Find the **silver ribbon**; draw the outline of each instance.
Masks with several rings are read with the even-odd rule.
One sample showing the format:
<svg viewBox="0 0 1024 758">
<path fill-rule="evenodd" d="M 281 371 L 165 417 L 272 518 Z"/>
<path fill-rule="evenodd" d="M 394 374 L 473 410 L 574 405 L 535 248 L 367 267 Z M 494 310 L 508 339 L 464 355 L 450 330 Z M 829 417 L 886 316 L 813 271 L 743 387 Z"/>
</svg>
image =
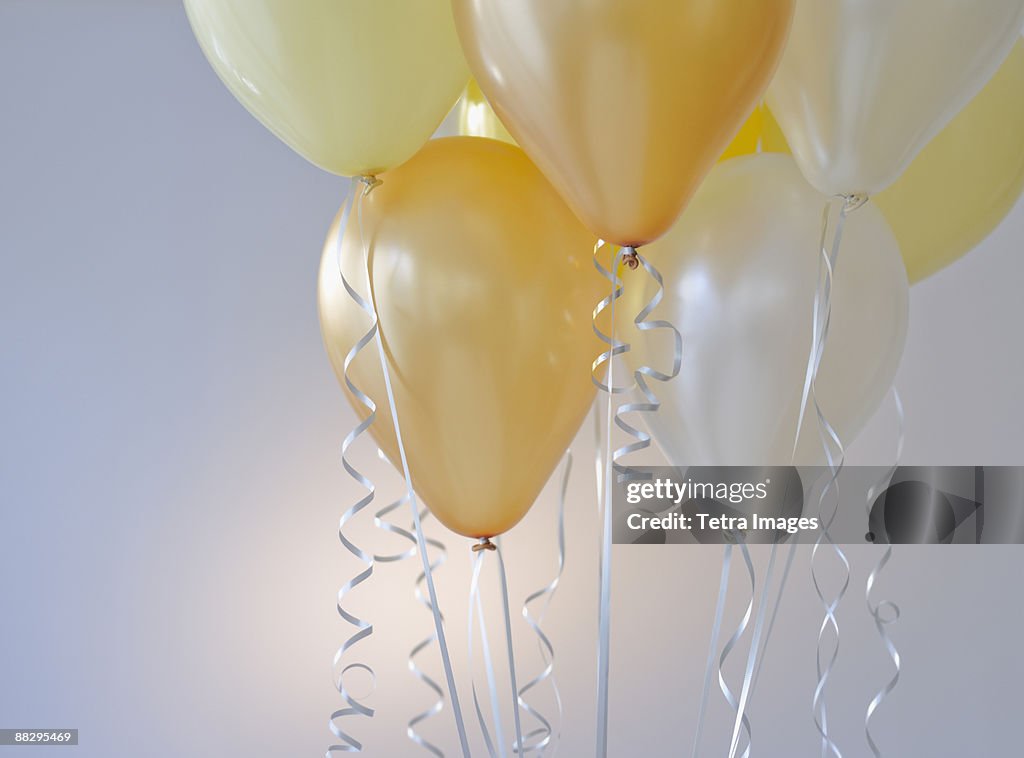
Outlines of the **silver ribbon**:
<svg viewBox="0 0 1024 758">
<path fill-rule="evenodd" d="M 560 729 L 563 712 L 561 696 L 555 675 L 555 651 L 552 643 L 542 629 L 543 620 L 560 582 L 565 563 L 565 509 L 573 459 L 571 451 L 567 450 L 565 454 L 560 487 L 557 520 L 557 535 L 558 553 L 556 574 L 548 584 L 527 596 L 522 607 L 522 615 L 537 637 L 538 648 L 544 666 L 540 673 L 521 687 L 518 694 L 519 707 L 536 720 L 539 726 L 525 735 L 526 744 L 515 748 L 516 752 L 522 754 L 533 752 L 543 755 L 548 746 L 554 747 L 560 736 L 554 729 L 552 722 L 538 710 L 527 703 L 525 697 L 527 692 L 546 681 L 550 681 L 557 711 L 556 722 Z M 535 618 L 530 611 L 530 604 L 543 599 L 540 612 Z"/>
<path fill-rule="evenodd" d="M 898 605 L 891 601 L 873 602 L 871 594 L 879 576 L 891 559 L 893 553 L 892 544 L 887 544 L 884 551 L 877 564 L 870 573 L 866 583 L 865 599 L 869 612 L 872 616 L 879 636 L 894 666 L 894 674 L 876 694 L 867 707 L 864 726 L 866 740 L 875 758 L 881 758 L 882 754 L 871 734 L 870 723 L 874 713 L 899 682 L 901 670 L 901 658 L 890 636 L 886 627 L 897 622 L 901 614 Z M 898 431 L 895 461 L 884 478 L 869 490 L 867 498 L 867 507 L 869 515 L 874 501 L 890 482 L 898 467 L 904 445 L 905 429 L 905 414 L 898 390 L 894 386 L 891 390 L 898 421 Z"/>
<path fill-rule="evenodd" d="M 371 491 L 342 518 L 342 525 L 371 502 L 373 494 L 372 484 L 346 461 L 345 454 L 354 440 L 368 428 L 375 418 L 376 407 L 371 399 L 356 388 L 348 376 L 348 369 L 355 356 L 372 340 L 376 341 L 389 408 L 391 414 L 406 487 L 406 498 L 411 508 L 417 549 L 420 554 L 435 626 L 435 634 L 442 660 L 463 756 L 469 758 L 468 740 L 454 679 L 453 672 L 427 550 L 427 541 L 423 533 L 419 506 L 412 486 L 410 471 L 399 424 L 399 419 L 376 309 L 373 303 L 373 289 L 369 271 L 369 246 L 364 239 L 362 211 L 363 201 L 380 182 L 374 176 L 354 177 L 340 224 L 337 245 L 339 275 L 348 294 L 359 307 L 371 317 L 372 326 L 347 355 L 343 368 L 343 375 L 347 386 L 354 397 L 372 411 L 367 419 L 356 427 L 343 444 L 343 464 L 350 475 Z M 369 301 L 358 294 L 344 276 L 341 265 L 342 243 L 359 183 L 364 185 L 356 203 L 356 208 L 362 252 L 362 265 Z M 354 700 L 341 683 L 344 673 L 353 667 L 346 667 L 339 678 L 338 689 L 348 706 L 332 714 L 330 725 L 333 733 L 346 744 L 328 747 L 327 756 L 334 752 L 360 752 L 361 745 L 339 729 L 335 720 L 353 713 L 372 716 L 372 710 Z M 339 612 L 348 622 L 359 625 L 357 633 L 343 644 L 336 655 L 336 660 L 356 642 L 372 633 L 372 627 L 343 610 L 340 603 L 340 597 L 372 574 L 372 557 L 354 546 L 342 535 L 343 544 L 368 565 L 368 569 L 345 585 L 339 594 Z M 359 664 L 360 668 L 372 673 L 368 666 Z"/>
<path fill-rule="evenodd" d="M 372 305 L 359 295 L 346 279 L 340 263 L 341 243 L 351 215 L 358 180 L 353 179 L 340 222 L 338 236 L 338 270 L 347 293 L 358 306 L 372 318 L 372 325 L 347 353 L 343 363 L 343 380 L 354 398 L 370 412 L 367 418 L 352 429 L 342 442 L 342 465 L 345 470 L 367 493 L 343 513 L 339 522 L 339 538 L 344 547 L 363 564 L 364 568 L 342 586 L 338 592 L 337 611 L 345 621 L 355 627 L 355 632 L 341 644 L 334 656 L 333 667 L 337 669 L 346 653 L 360 641 L 372 635 L 373 628 L 371 623 L 349 612 L 342 603 L 352 589 L 368 580 L 373 575 L 374 557 L 360 548 L 348 538 L 345 532 L 345 526 L 374 500 L 376 486 L 350 462 L 348 455 L 350 448 L 376 419 L 376 404 L 353 383 L 349 375 L 349 367 L 357 355 L 377 335 L 377 320 Z M 325 755 L 329 758 L 335 752 L 362 752 L 362 744 L 339 726 L 338 720 L 354 716 L 373 717 L 374 710 L 353 697 L 344 684 L 344 675 L 355 670 L 364 670 L 375 680 L 373 668 L 361 663 L 349 663 L 336 676 L 336 686 L 346 706 L 333 712 L 328 725 L 332 733 L 341 742 L 328 747 Z"/>
<path fill-rule="evenodd" d="M 614 256 L 611 271 L 602 265 L 598 255 L 605 242 L 599 240 L 595 246 L 593 259 L 595 267 L 611 284 L 611 294 L 599 302 L 593 312 L 593 331 L 610 348 L 598 356 L 592 364 L 592 382 L 607 395 L 605 451 L 603 462 L 603 483 L 599 488 L 602 528 L 601 534 L 598 630 L 598 673 L 596 755 L 602 758 L 607 755 L 608 698 L 609 676 L 612 515 L 612 494 L 613 472 L 624 478 L 629 475 L 628 469 L 619 462 L 623 456 L 644 449 L 650 445 L 651 438 L 648 433 L 625 422 L 622 414 L 634 412 L 657 412 L 660 402 L 647 383 L 648 378 L 664 382 L 678 375 L 681 364 L 682 342 L 680 332 L 667 320 L 646 320 L 663 298 L 664 291 L 662 275 L 632 247 L 624 247 Z M 629 351 L 630 345 L 615 338 L 615 301 L 621 297 L 623 290 L 622 282 L 617 273 L 624 260 L 633 268 L 640 264 L 657 285 L 656 293 L 633 320 L 638 330 L 669 329 L 673 332 L 675 343 L 673 370 L 668 374 L 648 366 L 642 366 L 634 371 L 635 384 L 643 396 L 644 402 L 625 403 L 614 409 L 613 395 L 629 392 L 634 384 L 615 387 L 613 371 L 615 357 Z M 636 440 L 612 451 L 612 422 Z M 610 334 L 605 335 L 598 326 L 598 317 L 607 307 L 610 319 Z M 601 368 L 607 363 L 605 382 L 598 377 Z"/>
<path fill-rule="evenodd" d="M 416 731 L 417 725 L 442 711 L 445 699 L 444 693 L 439 684 L 423 671 L 415 661 L 418 655 L 437 640 L 436 633 L 432 633 L 413 647 L 408 656 L 408 668 L 414 676 L 434 693 L 436 700 L 429 708 L 413 716 L 407 724 L 406 734 L 413 743 L 434 755 L 443 758 L 444 753 L 439 747 L 429 742 Z M 386 519 L 389 514 L 397 510 L 409 502 L 408 494 L 403 495 L 375 513 L 374 521 L 377 528 L 408 540 L 412 546 L 402 552 L 374 556 L 375 563 L 398 562 L 414 556 L 417 551 L 417 541 L 414 533 Z M 433 573 L 447 561 L 447 550 L 443 542 L 435 538 L 427 537 L 426 544 L 436 549 L 437 558 L 429 564 Z M 429 600 L 423 593 L 425 575 L 422 571 L 414 582 L 414 595 L 417 601 L 429 611 L 434 612 Z M 429 516 L 429 510 L 422 508 L 420 513 L 421 520 Z M 378 447 L 378 457 L 384 461 L 388 459 Z"/>
<path fill-rule="evenodd" d="M 830 250 L 826 247 L 832 201 L 826 201 L 823 213 L 818 279 L 813 305 L 812 326 L 812 339 L 794 444 L 794 459 L 808 397 L 814 407 L 819 429 L 819 436 L 829 469 L 829 478 L 821 490 L 818 506 L 821 531 L 811 551 L 811 570 L 814 587 L 825 613 L 817 638 L 816 659 L 817 682 L 812 699 L 812 716 L 822 739 L 822 758 L 831 753 L 840 758 L 842 754 L 828 733 L 826 687 L 838 656 L 841 639 L 836 611 L 848 589 L 850 580 L 850 564 L 843 551 L 832 539 L 829 530 L 835 519 L 839 504 L 838 481 L 843 465 L 845 450 L 838 434 L 825 417 L 816 395 L 816 380 L 827 341 L 831 317 L 831 298 L 832 282 L 848 214 L 866 202 L 865 196 L 842 196 L 838 220 Z M 830 598 L 826 598 L 819 575 L 816 559 L 824 542 L 829 544 L 842 566 L 842 583 L 837 593 Z M 835 642 L 826 656 L 825 634 L 831 627 Z M 831 491 L 836 493 L 831 511 L 826 511 L 826 501 Z"/>
<path fill-rule="evenodd" d="M 612 472 L 611 429 L 613 414 L 613 395 L 629 391 L 631 386 L 615 387 L 613 373 L 614 358 L 628 351 L 630 346 L 614 338 L 614 302 L 622 296 L 622 283 L 616 273 L 623 257 L 622 249 L 616 254 L 610 271 L 601 265 L 598 254 L 604 243 L 600 240 L 594 247 L 594 264 L 598 271 L 611 282 L 611 294 L 600 301 L 593 311 L 593 331 L 610 348 L 599 355 L 592 365 L 592 381 L 607 394 L 605 422 L 605 450 L 600 490 L 600 515 L 602 523 L 599 572 L 598 645 L 596 751 L 597 758 L 605 758 L 607 754 L 608 691 L 610 639 L 610 585 L 611 539 L 612 533 L 611 512 Z M 597 326 L 597 318 L 607 307 L 610 311 L 610 335 L 605 335 Z M 606 383 L 599 380 L 596 373 L 607 362 Z"/>
<path fill-rule="evenodd" d="M 756 588 L 756 577 L 749 550 L 743 541 L 738 542 L 747 569 L 750 586 L 750 595 L 748 603 L 740 622 L 732 635 L 725 644 L 718 662 L 718 679 L 720 689 L 726 701 L 734 712 L 742 730 L 747 738 L 747 746 L 742 758 L 749 758 L 750 744 L 752 735 L 749 721 L 746 715 L 740 712 L 739 702 L 727 684 L 723 672 L 725 662 L 744 634 L 748 625 L 752 614 Z"/>
<path fill-rule="evenodd" d="M 697 758 L 703 731 L 704 718 L 709 697 L 712 678 L 727 594 L 733 545 L 731 543 L 725 545 L 723 557 L 719 589 L 708 652 L 697 723 L 693 745 L 692 758 Z M 718 675 L 721 679 L 721 669 Z"/>
<path fill-rule="evenodd" d="M 735 758 L 739 743 L 741 726 L 746 717 L 746 707 L 752 691 L 752 680 L 759 652 L 761 635 L 765 620 L 768 603 L 768 594 L 777 553 L 777 543 L 773 542 L 765 575 L 764 584 L 759 602 L 757 615 L 748 654 L 741 693 L 737 709 L 729 755 L 729 758 Z M 752 738 L 748 720 L 747 725 L 747 746 L 743 756 L 747 758 L 750 754 L 752 743 Z"/>
<path fill-rule="evenodd" d="M 486 630 L 485 614 L 482 601 L 482 594 L 479 589 L 479 579 L 485 553 L 493 550 L 497 557 L 500 583 L 506 646 L 512 694 L 515 741 L 512 746 L 514 752 L 523 744 L 519 705 L 519 693 L 516 676 L 510 609 L 506 573 L 499 540 L 495 545 L 485 538 L 480 544 L 489 546 L 487 550 L 480 549 L 475 554 L 469 596 L 468 640 L 469 660 L 472 667 L 474 634 L 473 630 L 474 612 L 478 620 L 496 738 L 492 740 L 479 701 L 475 680 L 471 681 L 474 706 L 489 755 L 494 758 L 507 756 L 505 739 L 503 734 L 496 680 Z"/>
</svg>

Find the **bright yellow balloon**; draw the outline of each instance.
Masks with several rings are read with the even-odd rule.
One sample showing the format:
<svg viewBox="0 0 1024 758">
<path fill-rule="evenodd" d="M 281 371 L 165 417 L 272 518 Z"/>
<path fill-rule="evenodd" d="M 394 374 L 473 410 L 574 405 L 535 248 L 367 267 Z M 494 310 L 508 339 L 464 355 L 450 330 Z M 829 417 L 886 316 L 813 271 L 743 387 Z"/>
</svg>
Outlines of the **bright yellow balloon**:
<svg viewBox="0 0 1024 758">
<path fill-rule="evenodd" d="M 515 141 L 496 115 L 480 89 L 475 79 L 470 79 L 459 102 L 459 112 L 458 127 L 460 135 L 495 139 L 515 145 Z"/>
<path fill-rule="evenodd" d="M 638 246 L 660 237 L 672 224 L 764 92 L 780 58 L 793 14 L 792 0 L 453 0 L 456 24 L 473 74 L 503 123 L 594 235 L 614 244 Z"/>
<path fill-rule="evenodd" d="M 458 106 L 459 111 L 458 128 L 460 135 L 482 137 L 500 140 L 512 144 L 517 144 L 488 103 L 475 79 L 471 79 L 463 93 Z M 756 152 L 764 129 L 764 106 L 758 106 L 752 113 L 720 157 L 719 162 L 735 157 Z"/>
<path fill-rule="evenodd" d="M 885 215 L 899 242 L 911 283 L 921 280 L 963 256 L 988 236 L 1011 210 L 1024 189 L 1024 41 L 1019 41 L 1000 69 L 984 88 L 919 154 L 896 183 L 873 198 Z"/>
<path fill-rule="evenodd" d="M 758 152 L 759 144 L 763 130 L 763 106 L 758 106 L 752 112 L 731 142 L 719 158 L 719 162 L 733 158 Z"/>
<path fill-rule="evenodd" d="M 193 30 L 208 60 L 227 87 L 258 120 L 301 155 L 326 170 L 346 176 L 373 175 L 405 162 L 427 141 L 454 104 L 468 77 L 447 0 L 184 0 Z"/>
<path fill-rule="evenodd" d="M 373 288 L 414 488 L 436 517 L 453 531 L 474 538 L 492 537 L 514 526 L 532 505 L 585 417 L 595 394 L 589 366 L 602 347 L 592 332 L 591 312 L 606 283 L 592 268 L 592 237 L 520 149 L 495 140 L 459 137 L 431 141 L 409 162 L 382 177 L 383 183 L 364 200 L 362 223 L 370 249 Z M 366 330 L 370 321 L 347 297 L 338 274 L 337 220 L 326 243 L 319 276 L 319 313 L 325 346 L 340 380 L 347 351 Z M 376 347 L 371 344 L 359 354 L 348 371 L 355 384 L 376 401 L 378 417 L 370 430 L 392 462 L 398 455 Z M 339 260 L 348 280 L 365 292 L 358 224 L 353 221 L 345 232 Z M 366 410 L 354 402 L 364 419 Z"/>
</svg>

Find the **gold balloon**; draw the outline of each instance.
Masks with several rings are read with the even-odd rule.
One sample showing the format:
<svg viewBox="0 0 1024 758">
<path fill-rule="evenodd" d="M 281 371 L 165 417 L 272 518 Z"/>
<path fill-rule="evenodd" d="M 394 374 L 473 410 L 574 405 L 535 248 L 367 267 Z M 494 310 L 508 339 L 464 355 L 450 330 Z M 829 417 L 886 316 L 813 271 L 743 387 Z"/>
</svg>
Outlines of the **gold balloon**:
<svg viewBox="0 0 1024 758">
<path fill-rule="evenodd" d="M 468 77 L 447 0 L 184 0 L 187 14 L 205 55 L 225 85 L 259 121 L 301 155 L 326 170 L 346 176 L 375 174 L 406 161 L 427 141 L 453 105 Z"/>
<path fill-rule="evenodd" d="M 592 333 L 591 312 L 605 286 L 591 264 L 593 240 L 522 150 L 495 140 L 459 137 L 431 141 L 412 160 L 382 177 L 383 183 L 364 200 L 362 224 L 370 252 L 373 290 L 414 487 L 437 518 L 453 531 L 476 539 L 508 531 L 528 511 L 573 438 L 593 399 L 590 364 L 602 347 Z M 340 380 L 345 354 L 367 328 L 370 320 L 349 299 L 338 276 L 337 219 L 326 242 L 319 275 L 319 314 L 326 350 Z M 392 462 L 399 458 L 376 348 L 371 344 L 359 354 L 348 371 L 355 384 L 376 401 L 378 416 L 370 431 Z M 365 291 L 358 214 L 354 214 L 343 237 L 340 260 L 348 281 Z M 353 404 L 365 419 L 363 405 Z"/>
<path fill-rule="evenodd" d="M 671 225 L 763 93 L 780 58 L 793 12 L 794 0 L 487 0 L 453 0 L 456 24 L 473 74 L 503 123 L 593 233 L 609 242 L 637 246 L 657 238 Z"/>
<path fill-rule="evenodd" d="M 459 102 L 459 113 L 458 126 L 459 134 L 463 136 L 471 136 L 495 139 L 515 145 L 515 141 L 498 118 L 482 93 L 475 79 L 470 79 Z"/>
<path fill-rule="evenodd" d="M 460 135 L 482 137 L 500 140 L 512 144 L 517 144 L 488 103 L 475 79 L 471 79 L 463 93 L 458 105 L 458 131 Z M 757 152 L 764 128 L 764 106 L 759 106 L 753 111 L 725 150 L 719 157 L 719 162 L 732 158 Z"/>
<path fill-rule="evenodd" d="M 1024 188 L 1024 42 L 1019 41 L 1000 69 L 984 88 L 920 153 L 894 185 L 875 196 L 874 200 L 884 213 L 898 240 L 911 283 L 919 281 L 953 262 L 974 248 L 991 233 L 1013 207 Z"/>
</svg>

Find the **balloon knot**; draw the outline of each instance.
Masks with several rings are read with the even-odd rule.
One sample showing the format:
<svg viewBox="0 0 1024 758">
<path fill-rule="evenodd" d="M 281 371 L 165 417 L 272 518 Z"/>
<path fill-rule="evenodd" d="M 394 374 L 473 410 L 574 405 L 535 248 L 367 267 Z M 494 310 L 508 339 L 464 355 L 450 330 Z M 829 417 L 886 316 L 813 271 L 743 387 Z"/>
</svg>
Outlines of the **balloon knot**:
<svg viewBox="0 0 1024 758">
<path fill-rule="evenodd" d="M 867 194 L 851 194 L 849 195 L 844 195 L 843 200 L 846 212 L 851 212 L 858 209 L 866 203 L 869 198 Z"/>
<path fill-rule="evenodd" d="M 630 270 L 636 270 L 639 265 L 639 261 L 637 253 L 634 247 L 628 246 L 623 249 L 622 261 Z"/>
<path fill-rule="evenodd" d="M 364 197 L 370 193 L 374 189 L 382 183 L 382 180 L 372 175 L 363 175 L 359 177 L 359 181 L 364 185 L 363 194 Z"/>
<path fill-rule="evenodd" d="M 479 552 L 484 550 L 495 551 L 497 550 L 497 546 L 492 543 L 489 538 L 482 538 L 480 542 L 472 546 L 472 552 Z"/>
</svg>

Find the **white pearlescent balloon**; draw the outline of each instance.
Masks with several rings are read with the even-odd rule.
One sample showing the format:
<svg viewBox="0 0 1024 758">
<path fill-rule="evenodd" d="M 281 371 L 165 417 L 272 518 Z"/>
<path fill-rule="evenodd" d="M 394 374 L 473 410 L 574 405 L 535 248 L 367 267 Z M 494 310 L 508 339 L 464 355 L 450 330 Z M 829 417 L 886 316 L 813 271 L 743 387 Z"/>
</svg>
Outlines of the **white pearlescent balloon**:
<svg viewBox="0 0 1024 758">
<path fill-rule="evenodd" d="M 901 175 L 920 150 L 979 92 L 1006 58 L 1024 26 L 1024 0 L 799 0 L 787 47 L 766 99 L 782 129 L 803 174 L 823 194 L 873 194 L 888 187 Z"/>
<path fill-rule="evenodd" d="M 676 225 L 661 239 L 639 251 L 663 274 L 666 295 L 649 319 L 667 318 L 683 333 L 681 374 L 667 383 L 648 382 L 663 404 L 659 412 L 639 414 L 672 465 L 786 465 L 790 464 L 811 340 L 813 300 L 817 284 L 821 224 L 825 200 L 804 180 L 790 156 L 763 154 L 728 160 L 714 169 Z M 834 277 L 831 327 L 816 385 L 823 413 L 848 444 L 879 405 L 891 385 L 903 351 L 908 319 L 908 283 L 898 246 L 881 213 L 870 202 L 849 215 Z M 654 281 L 640 269 L 624 272 L 625 291 L 616 311 L 617 335 L 633 344 L 625 358 L 633 370 L 645 364 L 666 372 L 671 365 L 672 339 L 665 330 L 638 332 L 632 320 L 655 293 Z M 811 464 L 823 462 L 816 418 L 810 408 L 803 425 L 795 463 Z"/>
</svg>

